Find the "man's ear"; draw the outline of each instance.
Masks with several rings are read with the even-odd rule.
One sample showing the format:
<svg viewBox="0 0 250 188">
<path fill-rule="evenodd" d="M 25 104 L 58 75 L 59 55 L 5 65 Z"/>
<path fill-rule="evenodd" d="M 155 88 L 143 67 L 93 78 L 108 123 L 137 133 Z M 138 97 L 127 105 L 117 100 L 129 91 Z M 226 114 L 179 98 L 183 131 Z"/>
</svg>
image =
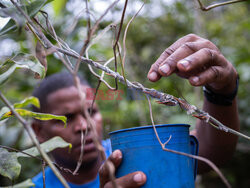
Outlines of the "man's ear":
<svg viewBox="0 0 250 188">
<path fill-rule="evenodd" d="M 41 121 L 37 120 L 33 120 L 32 123 L 32 127 L 40 143 L 44 142 L 45 141 L 44 137 L 42 133 L 42 125 Z"/>
</svg>

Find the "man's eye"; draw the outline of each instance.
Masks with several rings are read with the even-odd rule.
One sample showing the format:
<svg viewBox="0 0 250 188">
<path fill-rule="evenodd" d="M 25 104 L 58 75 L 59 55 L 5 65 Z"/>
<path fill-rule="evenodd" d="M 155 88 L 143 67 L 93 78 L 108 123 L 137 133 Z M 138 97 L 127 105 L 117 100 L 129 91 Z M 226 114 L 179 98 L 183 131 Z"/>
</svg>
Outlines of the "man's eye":
<svg viewBox="0 0 250 188">
<path fill-rule="evenodd" d="M 65 115 L 67 119 L 67 121 L 71 121 L 74 117 L 74 114 L 67 114 Z"/>
</svg>

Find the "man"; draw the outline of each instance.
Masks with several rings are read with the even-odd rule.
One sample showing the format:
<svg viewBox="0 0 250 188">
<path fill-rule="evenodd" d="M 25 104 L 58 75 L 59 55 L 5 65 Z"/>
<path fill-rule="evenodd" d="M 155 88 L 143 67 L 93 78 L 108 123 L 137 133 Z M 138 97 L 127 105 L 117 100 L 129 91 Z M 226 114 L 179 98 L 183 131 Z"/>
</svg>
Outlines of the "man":
<svg viewBox="0 0 250 188">
<path fill-rule="evenodd" d="M 205 85 L 209 91 L 213 92 L 215 97 L 211 97 L 207 93 L 204 102 L 204 110 L 206 111 L 226 125 L 237 130 L 239 129 L 239 123 L 235 97 L 237 85 L 237 73 L 233 67 L 222 55 L 216 47 L 210 42 L 195 35 L 189 35 L 182 38 L 164 51 L 164 52 L 152 66 L 148 75 L 148 79 L 154 82 L 158 80 L 163 76 L 169 76 L 174 73 L 180 76 L 188 79 L 193 86 L 201 86 Z M 73 170 L 77 163 L 80 152 L 80 136 L 81 130 L 86 130 L 86 120 L 81 110 L 80 100 L 76 89 L 73 85 L 73 79 L 67 76 L 58 74 L 57 79 L 51 77 L 44 81 L 36 91 L 34 95 L 40 99 L 42 112 L 68 116 L 68 126 L 64 130 L 62 122 L 56 121 L 51 121 L 43 122 L 34 120 L 33 127 L 40 141 L 43 142 L 54 136 L 60 136 L 66 141 L 72 143 L 73 147 L 71 153 L 64 149 L 57 149 L 52 153 L 55 159 L 56 163 L 63 167 Z M 218 131 L 205 123 L 198 120 L 196 128 L 192 133 L 198 138 L 200 144 L 199 155 L 209 158 L 217 164 L 222 164 L 233 154 L 238 137 Z M 98 170 L 102 163 L 100 158 L 100 154 L 93 143 L 91 130 L 89 132 L 84 150 L 83 163 L 79 171 L 79 175 L 75 176 L 62 170 L 62 174 L 72 187 L 91 187 L 98 187 Z M 124 188 L 139 187 L 146 182 L 146 175 L 142 172 L 134 172 L 116 180 L 118 184 Z M 100 141 L 102 137 L 102 120 L 101 115 L 95 104 L 92 117 L 96 124 L 96 127 Z M 103 165 L 100 171 L 100 181 L 101 187 L 112 187 L 107 170 Z M 50 170 L 46 170 L 46 186 L 60 187 L 58 181 Z M 121 151 L 114 151 L 109 159 L 117 167 L 122 159 Z M 32 180 L 37 185 L 42 185 L 42 174 Z M 199 165 L 199 172 L 207 170 L 207 166 L 201 163 Z M 110 148 L 109 143 L 106 141 L 102 143 L 107 152 Z M 82 83 L 82 89 L 84 90 L 88 87 L 86 83 Z M 87 106 L 89 109 L 91 101 L 87 101 Z M 66 81 L 67 84 L 60 84 Z"/>
<path fill-rule="evenodd" d="M 187 78 L 192 86 L 205 86 L 204 91 L 205 96 L 204 99 L 203 110 L 207 112 L 214 117 L 227 126 L 236 130 L 239 130 L 239 123 L 237 107 L 237 102 L 235 97 L 237 93 L 238 83 L 238 76 L 236 71 L 230 62 L 225 59 L 225 58 L 213 43 L 194 34 L 190 34 L 181 38 L 164 51 L 155 63 L 151 67 L 148 74 L 148 79 L 153 82 L 157 81 L 162 77 L 167 77 L 174 73 L 183 78 Z M 205 122 L 198 120 L 196 124 L 196 128 L 190 133 L 196 136 L 199 142 L 199 155 L 209 159 L 218 165 L 225 163 L 232 155 L 235 149 L 237 141 L 237 136 L 217 130 Z M 134 172 L 116 180 L 118 185 L 124 188 L 140 187 L 142 185 L 146 182 L 146 175 L 142 172 Z M 108 175 L 108 171 L 103 164 L 100 170 L 101 187 L 108 188 L 113 187 Z M 114 163 L 114 167 L 118 167 L 122 159 L 122 154 L 118 149 L 107 159 Z M 198 161 L 198 173 L 202 173 L 207 171 L 210 169 L 205 163 Z"/>
<path fill-rule="evenodd" d="M 56 163 L 63 168 L 73 171 L 76 167 L 80 155 L 81 147 L 81 131 L 85 132 L 87 128 L 87 124 L 81 105 L 78 93 L 78 91 L 74 85 L 74 81 L 72 76 L 68 73 L 64 72 L 53 75 L 43 80 L 39 87 L 35 89 L 33 95 L 39 99 L 41 104 L 41 108 L 36 110 L 36 111 L 58 115 L 63 115 L 67 117 L 67 126 L 65 129 L 63 123 L 57 120 L 45 121 L 34 120 L 32 124 L 34 130 L 38 138 L 41 143 L 55 136 L 60 136 L 66 141 L 72 144 L 72 148 L 70 154 L 67 149 L 55 149 L 52 153 Z M 93 142 L 93 133 L 89 128 L 84 148 L 84 154 L 81 168 L 79 169 L 78 174 L 74 176 L 71 172 L 61 171 L 61 172 L 64 177 L 69 183 L 70 187 L 79 188 L 85 187 L 92 188 L 99 187 L 99 181 L 98 170 L 103 161 L 102 160 L 99 152 Z M 95 123 L 99 141 L 101 142 L 101 140 L 107 156 L 111 154 L 110 140 L 102 141 L 102 117 L 95 103 L 94 105 L 91 117 Z M 45 173 L 46 181 L 46 187 L 49 188 L 51 187 L 56 188 L 63 187 L 50 168 L 47 168 Z M 41 172 L 32 180 L 38 188 L 43 186 L 43 177 Z M 81 79 L 82 90 L 86 93 L 86 89 L 90 87 L 84 79 Z M 90 110 L 92 101 L 86 100 L 86 107 Z"/>
</svg>

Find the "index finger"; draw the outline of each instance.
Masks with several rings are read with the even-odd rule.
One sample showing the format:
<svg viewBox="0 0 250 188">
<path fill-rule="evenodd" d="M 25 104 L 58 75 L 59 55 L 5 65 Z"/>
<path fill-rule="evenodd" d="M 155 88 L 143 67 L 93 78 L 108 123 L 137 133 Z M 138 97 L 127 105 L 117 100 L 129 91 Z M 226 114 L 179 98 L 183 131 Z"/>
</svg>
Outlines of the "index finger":
<svg viewBox="0 0 250 188">
<path fill-rule="evenodd" d="M 161 77 L 161 76 L 158 70 L 160 65 L 173 53 L 174 53 L 176 49 L 177 49 L 183 44 L 187 42 L 192 42 L 196 41 L 201 38 L 194 34 L 190 34 L 181 38 L 171 45 L 171 46 L 164 50 L 164 51 L 156 61 L 151 67 L 149 71 L 147 76 L 149 80 L 153 82 L 158 81 Z"/>
</svg>

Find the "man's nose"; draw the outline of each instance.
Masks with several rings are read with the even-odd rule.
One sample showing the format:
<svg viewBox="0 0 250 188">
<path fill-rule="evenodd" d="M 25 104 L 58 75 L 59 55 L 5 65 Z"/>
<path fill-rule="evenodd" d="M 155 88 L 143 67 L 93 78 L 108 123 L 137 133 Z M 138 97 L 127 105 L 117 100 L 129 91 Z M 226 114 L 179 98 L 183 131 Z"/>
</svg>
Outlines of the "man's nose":
<svg viewBox="0 0 250 188">
<path fill-rule="evenodd" d="M 73 126 L 74 132 L 86 131 L 87 127 L 87 120 L 80 114 L 76 115 L 76 116 L 74 120 L 74 124 Z"/>
</svg>

